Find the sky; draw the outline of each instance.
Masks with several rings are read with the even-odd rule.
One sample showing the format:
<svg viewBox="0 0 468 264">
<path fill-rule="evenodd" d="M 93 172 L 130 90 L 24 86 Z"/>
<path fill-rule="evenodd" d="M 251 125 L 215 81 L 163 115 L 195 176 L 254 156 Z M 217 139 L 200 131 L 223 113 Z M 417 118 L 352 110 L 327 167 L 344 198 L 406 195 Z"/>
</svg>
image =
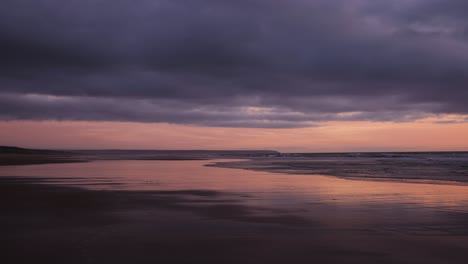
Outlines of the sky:
<svg viewBox="0 0 468 264">
<path fill-rule="evenodd" d="M 0 145 L 47 148 L 216 149 L 278 149 L 284 151 L 391 151 L 468 150 L 468 69 L 468 1 L 464 0 L 282 0 L 139 0 L 2 0 L 0 12 Z"/>
</svg>

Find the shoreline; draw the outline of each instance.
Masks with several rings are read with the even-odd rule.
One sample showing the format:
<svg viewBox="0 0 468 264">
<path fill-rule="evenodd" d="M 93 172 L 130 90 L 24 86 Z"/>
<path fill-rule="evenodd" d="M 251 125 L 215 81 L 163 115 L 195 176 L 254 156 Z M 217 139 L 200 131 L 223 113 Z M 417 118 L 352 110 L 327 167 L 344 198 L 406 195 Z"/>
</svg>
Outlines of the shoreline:
<svg viewBox="0 0 468 264">
<path fill-rule="evenodd" d="M 390 158 L 385 159 L 386 165 L 379 164 L 380 159 L 359 159 L 337 160 L 332 161 L 313 158 L 244 158 L 226 158 L 230 161 L 225 161 L 212 163 L 208 163 L 204 166 L 222 168 L 247 170 L 263 172 L 278 173 L 293 175 L 317 175 L 335 177 L 350 180 L 393 182 L 420 183 L 452 185 L 468 185 L 468 167 L 459 162 L 454 165 L 448 164 L 437 165 L 437 163 L 431 165 L 433 170 L 419 171 L 422 166 L 426 166 L 431 162 L 411 162 L 405 161 L 401 165 L 399 160 Z M 171 161 L 186 161 L 203 160 L 207 161 L 218 160 L 219 158 L 173 157 L 132 158 L 124 157 L 119 158 L 99 157 L 85 157 L 78 155 L 48 155 L 26 154 L 0 154 L 0 168 L 3 166 L 16 166 L 50 164 L 71 163 L 83 163 L 95 161 L 110 160 L 118 161 L 118 160 Z M 465 166 L 463 167 L 454 172 L 453 166 L 461 166 Z M 407 171 L 406 175 L 396 171 L 396 170 Z"/>
<path fill-rule="evenodd" d="M 211 160 L 215 158 L 199 158 L 177 157 L 169 157 L 147 158 L 119 158 L 97 157 L 90 157 L 79 155 L 45 155 L 23 154 L 0 154 L 0 166 L 11 166 L 34 165 L 48 164 L 71 163 L 80 163 L 96 161 L 103 160 L 149 160 L 172 161 L 179 161 L 202 160 Z"/>
<path fill-rule="evenodd" d="M 276 264 L 289 262 L 294 263 L 405 263 L 437 264 L 465 262 L 468 239 L 467 215 L 465 211 L 440 210 L 397 199 L 392 203 L 358 203 L 354 206 L 337 203 L 337 194 L 332 191 L 325 192 L 330 196 L 306 201 L 301 200 L 292 193 L 286 193 L 266 199 L 260 199 L 262 188 L 256 193 L 240 191 L 228 191 L 201 185 L 197 188 L 192 185 L 181 188 L 153 190 L 100 190 L 52 184 L 48 180 L 57 178 L 40 177 L 2 176 L 0 180 L 0 245 L 4 250 L 0 254 L 0 259 L 16 263 L 42 262 L 47 263 L 106 263 L 220 263 L 261 263 Z M 290 195 L 290 201 L 297 201 L 300 208 L 280 205 Z M 345 193 L 342 198 L 353 198 Z"/>
<path fill-rule="evenodd" d="M 219 162 L 208 164 L 205 166 L 224 168 L 249 170 L 263 172 L 277 173 L 295 175 L 317 175 L 335 177 L 343 179 L 352 180 L 417 183 L 468 185 L 468 160 L 464 161 L 448 162 L 441 163 L 428 161 L 411 161 L 388 158 L 386 159 L 359 159 L 327 160 L 310 158 L 264 159 L 259 159 L 237 161 Z"/>
<path fill-rule="evenodd" d="M 468 152 L 428 152 L 412 153 L 408 152 L 394 153 L 310 153 L 298 154 L 292 153 L 286 154 L 273 151 L 226 151 L 150 150 L 77 150 L 65 151 L 25 149 L 14 147 L 0 147 L 0 166 L 13 166 L 64 163 L 72 163 L 105 160 L 137 160 L 178 161 L 209 160 L 229 159 L 229 161 L 212 163 L 205 165 L 211 167 L 238 169 L 295 175 L 318 175 L 329 176 L 352 180 L 388 181 L 445 184 L 468 184 Z"/>
</svg>

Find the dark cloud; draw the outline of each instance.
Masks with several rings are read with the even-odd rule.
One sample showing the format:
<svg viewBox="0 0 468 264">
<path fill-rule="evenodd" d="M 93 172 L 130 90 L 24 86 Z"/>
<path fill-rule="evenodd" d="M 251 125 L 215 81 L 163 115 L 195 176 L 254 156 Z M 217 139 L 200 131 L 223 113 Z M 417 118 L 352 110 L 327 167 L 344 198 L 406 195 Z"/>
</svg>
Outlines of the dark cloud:
<svg viewBox="0 0 468 264">
<path fill-rule="evenodd" d="M 235 127 L 280 128 L 315 126 L 312 121 L 324 120 L 325 116 L 318 115 L 310 116 L 301 113 L 289 111 L 285 109 L 278 110 L 268 108 L 233 106 L 206 105 L 202 106 L 195 104 L 185 103 L 179 100 L 117 99 L 113 99 L 98 97 L 70 97 L 43 95 L 31 95 L 1 94 L 0 99 L 0 120 L 7 120 L 23 119 L 28 120 L 83 120 L 116 121 L 159 122 L 179 123 L 210 126 Z"/>
<path fill-rule="evenodd" d="M 294 127 L 311 126 L 320 121 L 335 120 L 407 121 L 438 114 L 468 114 L 468 19 L 463 12 L 468 6 L 465 0 L 414 0 L 410 1 L 356 0 L 281 1 L 277 0 L 199 0 L 134 1 L 126 0 L 3 0 L 0 11 L 0 111 L 0 119 L 108 120 L 117 121 L 162 122 L 235 127 Z"/>
</svg>

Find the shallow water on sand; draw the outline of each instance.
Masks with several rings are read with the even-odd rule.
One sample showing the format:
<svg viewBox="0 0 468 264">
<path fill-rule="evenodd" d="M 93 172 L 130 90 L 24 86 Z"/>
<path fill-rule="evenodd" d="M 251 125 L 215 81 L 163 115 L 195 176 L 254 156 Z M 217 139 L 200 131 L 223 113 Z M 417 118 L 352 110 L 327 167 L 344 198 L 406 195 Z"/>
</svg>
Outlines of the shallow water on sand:
<svg viewBox="0 0 468 264">
<path fill-rule="evenodd" d="M 86 163 L 51 164 L 20 166 L 5 166 L 0 169 L 0 176 L 38 177 L 47 179 L 44 183 L 72 185 L 95 190 L 120 190 L 143 191 L 178 190 L 209 190 L 243 195 L 242 202 L 251 205 L 296 211 L 303 215 L 312 212 L 320 207 L 326 206 L 334 208 L 332 215 L 341 217 L 341 210 L 346 210 L 346 215 L 350 217 L 350 210 L 356 219 L 361 218 L 366 220 L 383 218 L 387 220 L 408 215 L 423 214 L 426 220 L 442 212 L 450 212 L 463 214 L 468 213 L 468 185 L 462 185 L 427 183 L 390 182 L 351 180 L 319 175 L 295 175 L 203 166 L 207 164 L 227 160 L 199 161 L 158 161 L 120 160 L 118 161 L 97 161 Z"/>
<path fill-rule="evenodd" d="M 457 185 L 438 182 L 420 183 L 349 180 L 330 176 L 310 175 L 295 175 L 203 166 L 221 160 L 203 161 L 149 161 L 119 160 L 82 163 L 52 164 L 0 167 L 0 175 L 12 179 L 40 179 L 39 183 L 77 186 L 95 191 L 110 190 L 154 194 L 157 199 L 147 205 L 157 211 L 164 195 L 173 195 L 162 210 L 171 209 L 170 213 L 156 213 L 147 208 L 141 212 L 136 202 L 132 207 L 125 207 L 127 223 L 99 227 L 101 238 L 94 244 L 94 257 L 102 257 L 104 263 L 115 254 L 102 253 L 101 247 L 108 247 L 115 253 L 112 243 L 121 243 L 132 258 L 145 248 L 140 245 L 156 241 L 163 244 L 151 248 L 153 252 L 170 241 L 177 250 L 187 242 L 188 249 L 194 247 L 193 241 L 207 243 L 205 247 L 199 247 L 187 256 L 210 256 L 216 252 L 209 249 L 217 246 L 219 240 L 230 242 L 230 247 L 220 245 L 220 259 L 242 264 L 256 256 L 260 260 L 252 263 L 311 263 L 308 257 L 316 257 L 326 263 L 464 263 L 468 245 L 468 185 Z M 245 255 L 244 260 L 237 262 L 233 260 Z M 231 247 L 241 253 L 232 254 Z M 133 251 L 127 248 L 135 244 Z"/>
</svg>

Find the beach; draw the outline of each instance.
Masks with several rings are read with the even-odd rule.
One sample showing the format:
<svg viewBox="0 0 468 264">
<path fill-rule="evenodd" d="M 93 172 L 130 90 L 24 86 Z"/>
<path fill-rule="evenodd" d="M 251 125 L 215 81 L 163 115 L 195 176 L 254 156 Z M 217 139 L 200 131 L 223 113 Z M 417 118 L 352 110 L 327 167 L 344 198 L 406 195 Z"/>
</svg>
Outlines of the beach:
<svg viewBox="0 0 468 264">
<path fill-rule="evenodd" d="M 290 174 L 212 167 L 216 164 L 242 161 L 238 160 L 192 160 L 188 161 L 138 160 L 104 160 L 81 163 L 67 163 L 0 167 L 1 244 L 4 263 L 40 262 L 45 263 L 126 263 L 130 262 L 143 263 L 312 263 L 464 263 L 468 243 L 468 186 L 461 184 L 447 184 L 351 180 L 328 176 Z"/>
</svg>

